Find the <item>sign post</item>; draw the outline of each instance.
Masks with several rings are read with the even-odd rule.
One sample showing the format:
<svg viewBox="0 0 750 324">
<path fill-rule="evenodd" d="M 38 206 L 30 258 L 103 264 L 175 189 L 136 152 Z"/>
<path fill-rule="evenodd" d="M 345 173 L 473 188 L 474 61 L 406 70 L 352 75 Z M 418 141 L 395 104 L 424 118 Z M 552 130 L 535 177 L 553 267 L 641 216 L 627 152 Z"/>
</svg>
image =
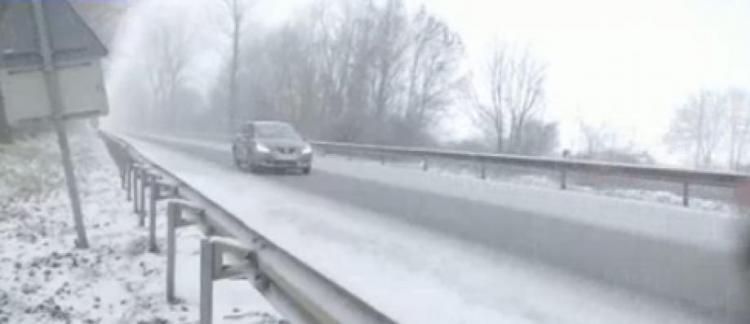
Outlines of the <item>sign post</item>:
<svg viewBox="0 0 750 324">
<path fill-rule="evenodd" d="M 77 235 L 77 239 L 75 243 L 76 247 L 84 249 L 89 246 L 86 234 L 81 207 L 80 198 L 78 190 L 66 131 L 62 113 L 61 98 L 59 91 L 59 83 L 52 59 L 52 53 L 49 35 L 49 31 L 41 2 L 41 0 L 33 0 L 33 10 L 39 38 L 41 52 L 43 60 L 43 70 L 48 99 L 52 110 L 52 118 L 57 136 L 59 146 L 61 153 L 67 188 L 73 211 L 75 230 Z"/>
<path fill-rule="evenodd" d="M 100 116 L 107 113 L 107 102 L 99 59 L 106 55 L 106 48 L 69 3 L 65 0 L 9 0 L 0 20 L 0 90 L 4 96 L 4 116 L 10 125 L 23 126 L 25 122 L 50 121 L 53 125 L 57 136 L 77 237 L 75 244 L 77 248 L 88 248 L 88 244 L 79 194 L 65 124 L 68 119 Z"/>
</svg>

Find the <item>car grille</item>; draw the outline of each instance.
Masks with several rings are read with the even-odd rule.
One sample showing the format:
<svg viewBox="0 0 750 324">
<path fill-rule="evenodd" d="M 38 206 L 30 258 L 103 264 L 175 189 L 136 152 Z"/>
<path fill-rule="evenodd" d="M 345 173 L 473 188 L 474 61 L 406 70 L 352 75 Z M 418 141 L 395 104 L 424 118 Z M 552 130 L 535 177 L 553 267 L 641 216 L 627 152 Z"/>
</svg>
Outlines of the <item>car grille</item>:
<svg viewBox="0 0 750 324">
<path fill-rule="evenodd" d="M 295 148 L 291 148 L 277 147 L 276 150 L 278 153 L 285 154 L 293 154 L 296 152 Z"/>
</svg>

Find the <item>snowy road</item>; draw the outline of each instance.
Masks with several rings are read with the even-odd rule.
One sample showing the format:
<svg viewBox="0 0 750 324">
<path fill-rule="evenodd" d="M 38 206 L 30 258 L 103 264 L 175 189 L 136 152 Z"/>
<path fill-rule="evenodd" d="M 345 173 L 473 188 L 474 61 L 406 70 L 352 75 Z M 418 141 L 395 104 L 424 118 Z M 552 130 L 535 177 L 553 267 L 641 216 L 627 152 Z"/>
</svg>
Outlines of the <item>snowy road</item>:
<svg viewBox="0 0 750 324">
<path fill-rule="evenodd" d="M 577 223 L 689 247 L 699 255 L 701 251 L 730 251 L 734 243 L 724 231 L 733 221 L 725 217 L 680 209 L 633 202 L 615 210 L 607 208 L 612 199 L 528 188 L 534 192 L 507 194 L 510 189 L 500 184 L 479 189 L 469 181 L 453 177 L 428 177 L 411 170 L 398 170 L 373 164 L 355 164 L 332 158 L 318 159 L 313 176 L 255 176 L 238 172 L 231 165 L 226 148 L 213 143 L 191 143 L 193 155 L 142 140 L 130 139 L 140 151 L 192 185 L 277 243 L 386 313 L 405 323 L 676 323 L 718 322 L 718 318 L 708 318 L 653 298 L 580 277 L 504 253 L 494 247 L 501 245 L 516 255 L 531 253 L 534 258 L 547 261 L 560 251 L 564 252 L 558 261 L 573 271 L 579 265 L 568 260 L 572 250 L 575 262 L 582 262 L 598 250 L 559 241 L 564 236 L 548 235 L 556 231 L 539 231 L 553 238 L 509 231 L 514 226 L 501 226 L 491 222 L 499 212 L 513 223 L 523 223 L 529 205 L 544 210 L 549 217 L 528 226 L 546 227 L 555 225 L 562 233 L 576 229 L 564 226 L 572 216 Z M 557 243 L 561 250 L 550 253 L 548 247 Z M 560 200 L 577 208 L 560 208 Z M 544 250 L 530 248 L 529 244 L 546 246 Z M 621 264 L 612 264 L 610 271 L 617 271 Z M 667 223 L 665 216 L 681 221 Z M 590 243 L 594 245 L 596 237 L 589 237 Z M 206 150 L 194 150 L 204 144 Z M 624 216 L 633 221 L 622 222 Z"/>
</svg>

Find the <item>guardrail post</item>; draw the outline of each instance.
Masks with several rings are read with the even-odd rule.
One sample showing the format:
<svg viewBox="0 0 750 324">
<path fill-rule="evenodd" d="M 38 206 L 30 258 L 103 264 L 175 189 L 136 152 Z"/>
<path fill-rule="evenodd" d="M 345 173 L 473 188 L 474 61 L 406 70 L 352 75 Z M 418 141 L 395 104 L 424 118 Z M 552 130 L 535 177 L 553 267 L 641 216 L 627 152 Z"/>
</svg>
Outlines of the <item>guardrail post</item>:
<svg viewBox="0 0 750 324">
<path fill-rule="evenodd" d="M 140 183 L 139 192 L 140 196 L 139 200 L 140 204 L 138 213 L 139 221 L 139 227 L 145 227 L 146 205 L 146 191 L 149 186 L 149 176 L 145 167 L 140 169 Z"/>
<path fill-rule="evenodd" d="M 177 300 L 174 293 L 175 287 L 175 273 L 176 251 L 176 227 L 181 216 L 181 211 L 178 205 L 173 203 L 169 203 L 167 209 L 167 263 L 166 294 L 168 303 L 175 303 Z"/>
<path fill-rule="evenodd" d="M 149 226 L 149 252 L 156 253 L 158 252 L 158 247 L 156 241 L 156 224 L 157 202 L 160 197 L 160 184 L 156 180 L 156 176 L 153 174 L 150 183 L 151 188 L 150 191 Z"/>
<path fill-rule="evenodd" d="M 423 171 L 428 171 L 429 169 L 429 161 L 427 157 L 424 157 L 423 160 L 423 168 L 422 166 Z"/>
<path fill-rule="evenodd" d="M 562 190 L 566 190 L 567 188 L 567 169 L 565 165 L 561 165 L 560 168 L 561 172 L 560 177 L 560 189 Z M 568 159 L 570 156 L 570 152 L 568 149 L 564 149 L 562 153 L 562 159 Z"/>
<path fill-rule="evenodd" d="M 213 288 L 213 278 L 215 277 L 216 257 L 215 245 L 208 239 L 205 238 L 201 240 L 200 257 L 200 318 L 200 324 L 212 324 Z"/>
<path fill-rule="evenodd" d="M 120 179 L 121 181 L 121 189 L 126 189 L 126 179 L 127 169 L 126 162 L 124 161 L 122 161 L 118 163 Z"/>
<path fill-rule="evenodd" d="M 173 200 L 168 202 L 167 209 L 167 246 L 166 293 L 167 301 L 170 303 L 174 303 L 178 300 L 175 296 L 176 240 L 176 228 L 189 225 L 192 223 L 182 218 L 183 209 L 186 208 L 190 209 L 193 213 L 197 213 L 199 217 L 204 217 L 205 211 L 200 207 L 195 206 L 187 201 L 179 200 Z"/>
<path fill-rule="evenodd" d="M 139 177 L 139 170 L 138 172 L 139 167 L 138 166 L 134 164 L 133 166 L 132 175 L 132 184 L 133 206 L 133 210 L 135 214 L 137 214 L 139 210 L 139 193 L 138 188 L 140 180 Z"/>
<path fill-rule="evenodd" d="M 683 185 L 683 206 L 688 207 L 689 207 L 689 196 L 690 192 L 689 184 L 688 182 L 684 182 Z"/>
<path fill-rule="evenodd" d="M 480 179 L 485 180 L 486 178 L 486 163 L 482 162 L 480 162 Z"/>
<path fill-rule="evenodd" d="M 127 190 L 127 198 L 126 196 L 127 201 L 132 201 L 132 197 L 133 177 L 132 173 L 133 171 L 133 165 L 132 161 L 128 164 L 127 169 L 127 175 L 126 173 L 127 181 L 127 186 L 126 184 Z"/>
<path fill-rule="evenodd" d="M 241 276 L 246 276 L 254 278 L 254 285 L 261 293 L 266 292 L 270 285 L 270 282 L 264 275 L 259 272 L 259 266 L 256 255 L 252 248 L 243 245 L 237 241 L 228 238 L 216 237 L 206 237 L 201 240 L 200 262 L 200 324 L 210 324 L 212 321 L 213 299 L 213 281 Z M 224 254 L 231 254 L 238 258 L 237 263 L 233 264 L 224 264 Z"/>
<path fill-rule="evenodd" d="M 381 165 L 385 165 L 386 163 L 386 158 L 385 154 L 381 154 L 380 157 L 380 159 Z"/>
</svg>

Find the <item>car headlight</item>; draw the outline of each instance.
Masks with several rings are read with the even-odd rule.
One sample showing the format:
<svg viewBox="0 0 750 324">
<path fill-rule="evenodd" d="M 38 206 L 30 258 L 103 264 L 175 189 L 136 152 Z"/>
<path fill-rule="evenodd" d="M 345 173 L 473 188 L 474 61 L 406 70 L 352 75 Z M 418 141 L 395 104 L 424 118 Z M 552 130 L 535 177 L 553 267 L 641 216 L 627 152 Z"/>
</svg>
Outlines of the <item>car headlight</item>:
<svg viewBox="0 0 750 324">
<path fill-rule="evenodd" d="M 271 151 L 269 147 L 261 143 L 257 143 L 255 148 L 256 152 L 263 153 L 270 153 Z"/>
<path fill-rule="evenodd" d="M 310 145 L 306 145 L 302 150 L 301 153 L 304 154 L 311 154 L 312 152 L 312 147 Z"/>
</svg>

